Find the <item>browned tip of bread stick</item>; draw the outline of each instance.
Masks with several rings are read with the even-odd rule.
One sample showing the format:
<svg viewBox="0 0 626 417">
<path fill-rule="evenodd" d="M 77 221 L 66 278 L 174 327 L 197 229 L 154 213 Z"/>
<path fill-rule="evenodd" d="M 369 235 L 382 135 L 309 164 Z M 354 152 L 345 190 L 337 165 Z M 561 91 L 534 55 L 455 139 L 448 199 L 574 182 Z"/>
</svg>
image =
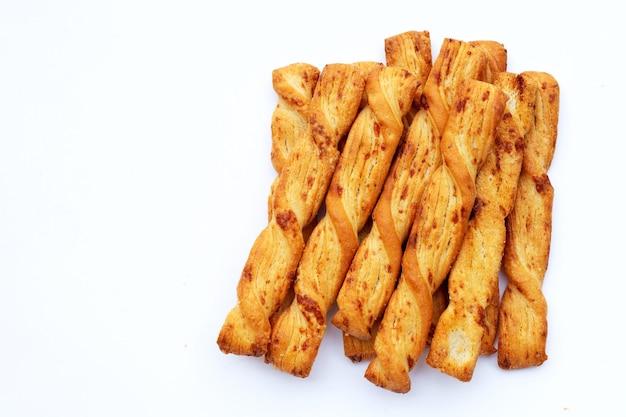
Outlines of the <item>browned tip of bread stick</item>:
<svg viewBox="0 0 626 417">
<path fill-rule="evenodd" d="M 359 362 L 371 360 L 375 357 L 374 343 L 374 339 L 363 340 L 344 332 L 342 333 L 343 339 L 344 355 L 353 362 Z M 378 326 L 378 322 L 375 322 L 371 330 L 372 334 L 375 334 Z"/>
<path fill-rule="evenodd" d="M 271 332 L 270 317 L 279 309 L 291 286 L 304 245 L 303 230 L 317 214 L 325 195 L 337 162 L 339 153 L 338 143 L 348 131 L 357 113 L 365 84 L 365 80 L 361 70 L 355 66 L 343 64 L 326 65 L 320 76 L 309 108 L 309 125 L 304 137 L 291 152 L 273 187 L 269 223 L 261 232 L 253 244 L 237 285 L 237 304 L 228 314 L 217 338 L 218 347 L 225 353 L 254 356 L 263 356 L 267 350 Z"/>
<path fill-rule="evenodd" d="M 272 163 L 276 171 L 280 172 L 287 160 L 289 154 L 299 140 L 303 137 L 309 122 L 308 115 L 309 107 L 320 72 L 318 68 L 306 63 L 295 63 L 272 70 L 272 85 L 278 97 L 278 102 L 272 115 L 271 126 L 272 147 L 270 155 Z"/>
<path fill-rule="evenodd" d="M 415 95 L 415 99 L 418 106 L 424 84 L 425 84 L 432 67 L 432 53 L 430 35 L 429 31 L 408 31 L 386 38 L 384 42 L 385 56 L 387 65 L 405 69 L 413 74 L 419 80 L 420 84 Z"/>
<path fill-rule="evenodd" d="M 516 369 L 541 365 L 547 358 L 546 347 L 548 327 L 547 320 L 547 302 L 542 291 L 542 287 L 548 265 L 552 227 L 552 207 L 554 191 L 547 174 L 553 157 L 557 136 L 559 105 L 559 85 L 551 74 L 539 72 L 525 72 L 537 84 L 538 92 L 533 121 L 527 138 L 522 167 L 513 210 L 507 218 L 507 238 L 503 260 L 503 269 L 508 278 L 508 283 L 501 302 L 498 336 L 498 365 L 504 369 Z"/>
<path fill-rule="evenodd" d="M 485 80 L 486 70 L 488 63 L 485 50 L 478 45 L 463 41 L 445 38 L 442 44 L 422 93 L 426 100 L 439 132 L 444 132 L 450 109 L 454 102 L 459 83 L 463 80 L 468 79 Z"/>
<path fill-rule="evenodd" d="M 489 82 L 493 83 L 499 73 L 507 70 L 508 58 L 508 53 L 504 45 L 498 42 L 490 40 L 479 40 L 477 41 L 472 41 L 471 43 L 480 47 L 486 53 L 487 61 L 487 65 L 485 69 L 485 75 L 483 80 Z"/>
<path fill-rule="evenodd" d="M 426 361 L 429 365 L 462 381 L 468 381 L 472 378 L 476 362 L 481 352 L 491 353 L 495 351 L 493 344 L 497 322 L 499 296 L 498 279 L 505 239 L 505 218 L 512 208 L 523 157 L 524 140 L 534 108 L 536 89 L 533 83 L 522 76 L 501 71 L 494 81 L 509 97 L 504 114 L 498 128 L 493 147 L 476 178 L 476 198 L 470 221 L 460 250 L 448 276 L 450 303 L 438 322 Z"/>
<path fill-rule="evenodd" d="M 535 80 L 538 88 L 538 94 L 533 127 L 535 140 L 529 140 L 526 145 L 526 151 L 524 155 L 523 170 L 522 172 L 547 173 L 551 165 L 555 151 L 558 134 L 559 111 L 560 97 L 560 88 L 556 79 L 550 74 L 545 72 L 531 71 L 525 71 L 523 74 Z"/>
<path fill-rule="evenodd" d="M 396 392 L 408 392 L 411 386 L 409 373 L 419 358 L 426 344 L 431 326 L 433 313 L 433 294 L 441 285 L 445 279 L 461 245 L 475 197 L 475 176 L 493 143 L 496 129 L 503 114 L 506 96 L 499 88 L 487 83 L 475 80 L 463 80 L 460 85 L 442 138 L 441 149 L 445 163 L 434 173 L 425 189 L 402 259 L 402 270 L 398 284 L 387 306 L 375 340 L 376 357 L 367 369 L 365 375 L 372 383 Z"/>
<path fill-rule="evenodd" d="M 356 66 L 361 69 L 366 79 L 373 71 L 383 67 L 384 65 L 383 63 L 375 61 L 357 61 L 352 64 Z M 366 89 L 364 89 L 360 105 L 358 110 L 361 110 L 367 106 L 368 102 Z"/>
</svg>

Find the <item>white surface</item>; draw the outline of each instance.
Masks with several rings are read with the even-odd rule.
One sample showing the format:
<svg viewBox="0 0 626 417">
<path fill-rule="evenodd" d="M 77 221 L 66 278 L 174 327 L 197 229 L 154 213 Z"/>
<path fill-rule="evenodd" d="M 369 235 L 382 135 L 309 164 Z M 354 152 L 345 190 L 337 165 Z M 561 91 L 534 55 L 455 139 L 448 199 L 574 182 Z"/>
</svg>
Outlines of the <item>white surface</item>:
<svg viewBox="0 0 626 417">
<path fill-rule="evenodd" d="M 102 416 L 313 415 L 502 415 L 610 416 L 625 415 L 623 336 L 624 223 L 622 209 L 625 92 L 619 54 L 626 33 L 615 3 L 596 1 L 592 7 L 543 1 L 511 2 L 353 2 L 226 2 L 140 1 L 7 1 L 0 3 L 0 416 Z M 556 190 L 551 260 L 544 287 L 549 306 L 548 361 L 539 368 L 508 372 L 498 369 L 495 356 L 480 358 L 472 382 L 461 383 L 419 362 L 412 373 L 413 389 L 404 396 L 375 387 L 363 377 L 366 364 L 353 364 L 344 358 L 339 332 L 330 326 L 310 377 L 302 380 L 275 370 L 258 359 L 221 354 L 215 342 L 225 315 L 236 302 L 235 287 L 252 242 L 266 223 L 266 199 L 274 173 L 270 163 L 270 116 L 277 100 L 271 86 L 271 69 L 301 60 L 321 67 L 327 63 L 383 59 L 383 39 L 406 30 L 430 30 L 435 55 L 443 38 L 500 40 L 509 49 L 509 71 L 540 70 L 552 73 L 562 86 L 558 145 L 550 176 Z"/>
</svg>

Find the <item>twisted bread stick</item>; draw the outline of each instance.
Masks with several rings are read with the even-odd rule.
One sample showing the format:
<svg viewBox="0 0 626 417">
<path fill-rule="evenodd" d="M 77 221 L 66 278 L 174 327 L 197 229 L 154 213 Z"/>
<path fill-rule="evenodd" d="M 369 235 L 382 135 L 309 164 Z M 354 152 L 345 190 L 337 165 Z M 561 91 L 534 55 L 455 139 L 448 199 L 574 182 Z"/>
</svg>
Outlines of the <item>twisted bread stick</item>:
<svg viewBox="0 0 626 417">
<path fill-rule="evenodd" d="M 487 56 L 487 63 L 485 81 L 493 83 L 500 72 L 506 71 L 507 67 L 507 51 L 502 43 L 489 40 L 472 41 L 472 43 L 482 48 L 485 52 Z M 494 352 L 494 342 L 496 337 L 498 320 L 500 295 L 497 281 L 491 292 L 492 296 L 489 302 L 490 307 L 486 309 L 484 321 L 484 331 L 481 343 L 481 354 L 490 354 Z"/>
<path fill-rule="evenodd" d="M 347 333 L 361 339 L 368 340 L 372 337 L 371 328 L 375 321 L 381 316 L 394 288 L 401 265 L 402 248 L 414 219 L 423 190 L 433 172 L 441 164 L 440 139 L 442 131 L 438 130 L 432 108 L 439 109 L 437 115 L 443 119 L 442 113 L 454 103 L 439 103 L 440 100 L 452 100 L 454 95 L 447 91 L 457 87 L 465 77 L 479 78 L 484 76 L 487 57 L 480 47 L 461 41 L 446 39 L 443 44 L 424 87 L 424 93 L 429 92 L 430 96 L 420 101 L 421 107 L 414 117 L 398 153 L 382 194 L 373 213 L 373 226 L 368 236 L 361 242 L 337 299 L 339 309 L 331 322 Z M 393 50 L 387 46 L 388 54 L 404 56 L 409 54 Z M 392 63 L 400 61 L 396 58 L 391 58 Z M 353 348 L 359 344 L 351 344 Z"/>
<path fill-rule="evenodd" d="M 373 213 L 372 228 L 361 242 L 347 273 L 345 280 L 337 297 L 338 311 L 332 319 L 332 323 L 346 333 L 364 340 L 371 339 L 371 328 L 374 322 L 381 314 L 392 290 L 399 271 L 402 253 L 402 247 L 417 208 L 416 201 L 421 193 L 424 181 L 432 172 L 432 167 L 440 164 L 439 135 L 434 129 L 432 121 L 425 108 L 414 121 L 404 139 L 400 144 L 397 154 Z M 386 40 L 385 45 L 388 65 L 394 63 L 414 74 L 418 74 L 420 85 L 425 82 L 431 67 L 430 47 L 426 45 L 426 40 L 416 32 L 408 32 Z M 354 349 L 359 344 L 351 343 Z M 350 356 L 358 356 L 355 352 Z"/>
<path fill-rule="evenodd" d="M 414 118 L 405 141 L 401 145 L 384 188 L 373 213 L 371 230 L 361 242 L 347 274 L 337 298 L 338 311 L 331 320 L 334 325 L 350 335 L 365 340 L 372 339 L 372 326 L 381 315 L 393 290 L 400 269 L 403 247 L 417 209 L 417 205 L 427 180 L 441 163 L 441 156 L 438 150 L 440 136 L 436 130 L 427 110 L 420 110 Z"/>
<path fill-rule="evenodd" d="M 272 75 L 272 86 L 278 97 L 278 102 L 272 115 L 271 126 L 272 139 L 271 160 L 274 167 L 277 172 L 281 171 L 287 160 L 290 152 L 304 135 L 308 127 L 309 119 L 308 115 L 309 107 L 320 72 L 318 68 L 312 65 L 304 63 L 295 63 L 273 70 Z"/>
<path fill-rule="evenodd" d="M 441 142 L 441 151 L 445 162 L 433 174 L 424 192 L 407 244 L 402 261 L 402 271 L 398 284 L 389 301 L 374 342 L 376 356 L 366 370 L 365 377 L 376 385 L 395 392 L 405 393 L 410 390 L 411 382 L 409 372 L 419 358 L 426 344 L 433 316 L 433 294 L 445 279 L 461 245 L 475 197 L 475 180 L 478 169 L 483 163 L 493 143 L 496 128 L 503 114 L 506 96 L 499 88 L 485 82 L 473 80 L 463 80 L 459 88 Z"/>
<path fill-rule="evenodd" d="M 546 352 L 547 328 L 547 302 L 541 290 L 548 264 L 552 225 L 552 206 L 554 191 L 547 174 L 552 161 L 556 144 L 560 93 L 557 81 L 549 74 L 538 72 L 525 73 L 537 84 L 538 88 L 534 117 L 527 139 L 514 207 L 507 219 L 507 241 L 505 247 L 503 261 L 503 269 L 509 280 L 501 302 L 498 342 L 498 365 L 504 369 L 515 369 L 541 365 L 547 358 Z"/>
<path fill-rule="evenodd" d="M 309 375 L 326 327 L 326 314 L 333 303 L 351 260 L 358 246 L 358 234 L 368 219 L 384 183 L 395 151 L 403 131 L 402 117 L 410 107 L 418 82 L 414 76 L 402 69 L 391 67 L 381 67 L 372 71 L 367 80 L 366 88 L 368 104 L 359 114 L 350 131 L 326 197 L 326 213 L 313 231 L 308 241 L 298 268 L 294 287 L 295 297 L 291 305 L 279 315 L 273 328 L 271 341 L 265 360 L 281 370 L 303 378 Z"/>
<path fill-rule="evenodd" d="M 506 71 L 507 65 L 508 53 L 504 45 L 498 42 L 489 40 L 471 41 L 471 44 L 480 47 L 484 52 L 487 59 L 487 63 L 483 80 L 492 83 L 494 82 L 499 73 Z M 494 353 L 494 342 L 497 332 L 497 328 L 499 301 L 499 290 L 496 282 L 496 286 L 492 290 L 492 297 L 489 303 L 490 307 L 485 311 L 484 330 L 482 341 L 481 353 L 486 354 Z M 434 335 L 434 326 L 438 323 L 434 321 L 431 327 L 432 332 Z"/>
<path fill-rule="evenodd" d="M 503 117 L 496 134 L 494 146 L 476 179 L 476 198 L 471 219 L 460 250 L 448 277 L 449 305 L 439 319 L 426 360 L 429 365 L 462 381 L 470 381 L 481 349 L 488 353 L 494 353 L 493 340 L 489 338 L 492 346 L 481 346 L 485 330 L 497 327 L 486 322 L 497 317 L 499 296 L 498 279 L 506 235 L 505 218 L 512 208 L 523 157 L 524 137 L 530 125 L 536 97 L 536 85 L 525 76 L 504 72 L 498 75 L 495 82 L 509 97 Z"/>
<path fill-rule="evenodd" d="M 271 331 L 270 318 L 282 304 L 293 281 L 298 263 L 304 247 L 303 228 L 312 221 L 322 203 L 339 157 L 338 143 L 348 131 L 357 113 L 364 89 L 365 80 L 361 70 L 353 65 L 331 64 L 323 69 L 310 106 L 309 125 L 304 138 L 290 154 L 287 163 L 281 171 L 274 188 L 269 223 L 254 242 L 237 287 L 238 304 L 228 313 L 219 335 L 217 342 L 222 352 L 253 356 L 261 356 L 266 353 Z"/>
</svg>

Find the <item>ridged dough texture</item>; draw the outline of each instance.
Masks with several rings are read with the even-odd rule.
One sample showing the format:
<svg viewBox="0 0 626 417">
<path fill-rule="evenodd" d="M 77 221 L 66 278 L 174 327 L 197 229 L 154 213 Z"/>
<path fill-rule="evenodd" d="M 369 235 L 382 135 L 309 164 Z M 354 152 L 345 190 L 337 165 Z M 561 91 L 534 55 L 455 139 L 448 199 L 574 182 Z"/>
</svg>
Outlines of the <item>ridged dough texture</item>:
<svg viewBox="0 0 626 417">
<path fill-rule="evenodd" d="M 256 239 L 251 249 L 237 286 L 237 304 L 228 314 L 219 334 L 217 342 L 222 352 L 252 356 L 261 356 L 266 353 L 271 333 L 270 317 L 280 308 L 289 293 L 304 246 L 303 229 L 315 218 L 322 203 L 339 157 L 339 143 L 348 132 L 358 112 L 365 85 L 365 77 L 358 67 L 347 64 L 329 64 L 322 71 L 309 110 L 309 124 L 304 137 L 291 152 L 272 189 L 269 222 Z"/>
<path fill-rule="evenodd" d="M 478 170 L 485 160 L 494 142 L 495 131 L 503 114 L 506 96 L 498 87 L 483 81 L 464 79 L 459 85 L 441 141 L 441 150 L 444 162 L 433 174 L 424 191 L 402 260 L 402 270 L 398 283 L 387 306 L 374 342 L 376 357 L 370 362 L 364 376 L 376 385 L 395 392 L 404 393 L 409 391 L 411 387 L 409 372 L 415 365 L 425 347 L 431 325 L 433 312 L 433 294 L 444 281 L 461 245 L 475 198 L 475 180 Z"/>
<path fill-rule="evenodd" d="M 431 167 L 440 161 L 438 132 L 434 131 L 426 108 L 418 110 L 401 143 L 379 199 L 373 211 L 371 229 L 362 240 L 350 266 L 337 298 L 338 311 L 332 319 L 332 323 L 347 334 L 365 340 L 372 339 L 372 326 L 382 313 L 399 272 L 403 245 L 417 207 L 416 201 L 423 188 L 424 179 L 432 172 Z M 408 32 L 386 40 L 385 45 L 388 66 L 405 69 L 418 77 L 421 86 L 425 82 L 432 66 L 430 40 L 427 33 Z M 421 103 L 418 97 L 413 103 Z M 355 341 L 349 345 L 355 346 Z"/>
<path fill-rule="evenodd" d="M 541 365 L 547 358 L 546 348 L 547 334 L 547 302 L 542 291 L 543 282 L 548 266 L 552 229 L 552 208 L 554 192 L 547 173 L 554 155 L 557 136 L 560 92 L 559 85 L 552 75 L 534 71 L 525 73 L 537 84 L 538 91 L 533 121 L 527 139 L 514 207 L 507 219 L 507 240 L 504 251 L 503 266 L 508 282 L 501 301 L 498 334 L 498 365 L 504 369 L 515 369 Z"/>
<path fill-rule="evenodd" d="M 416 77 L 404 69 L 381 66 L 373 70 L 367 78 L 366 88 L 367 106 L 361 110 L 348 135 L 326 197 L 326 212 L 309 237 L 297 270 L 293 302 L 279 314 L 272 330 L 271 342 L 265 358 L 277 368 L 297 376 L 306 377 L 310 372 L 326 328 L 326 315 L 334 302 L 351 260 L 358 246 L 358 234 L 369 218 L 382 188 L 403 130 L 402 119 L 410 107 L 419 82 Z"/>
<path fill-rule="evenodd" d="M 533 81 L 523 74 L 518 75 L 503 71 L 496 78 L 494 84 L 502 89 L 509 97 L 503 117 L 497 131 L 493 147 L 485 163 L 479 171 L 476 181 L 476 198 L 469 225 L 460 250 L 448 277 L 449 305 L 439 318 L 426 360 L 429 365 L 462 381 L 468 381 L 472 378 L 478 355 L 495 353 L 494 343 L 499 307 L 499 274 L 506 236 L 505 219 L 512 209 L 522 163 L 525 136 L 532 120 L 537 89 Z"/>
</svg>

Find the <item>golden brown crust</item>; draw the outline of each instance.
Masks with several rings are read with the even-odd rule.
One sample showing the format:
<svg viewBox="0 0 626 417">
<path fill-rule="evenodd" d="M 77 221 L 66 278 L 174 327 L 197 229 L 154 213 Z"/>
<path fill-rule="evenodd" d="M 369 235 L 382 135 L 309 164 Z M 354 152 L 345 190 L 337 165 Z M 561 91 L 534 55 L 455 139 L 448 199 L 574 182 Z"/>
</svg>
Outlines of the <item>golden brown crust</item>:
<svg viewBox="0 0 626 417">
<path fill-rule="evenodd" d="M 439 319 L 426 361 L 429 365 L 462 381 L 470 381 L 480 352 L 494 353 L 492 331 L 496 326 L 499 296 L 498 279 L 505 239 L 505 218 L 512 208 L 523 157 L 524 137 L 529 127 L 534 108 L 536 88 L 533 82 L 522 75 L 503 72 L 496 77 L 495 82 L 509 97 L 505 111 L 496 134 L 494 145 L 476 179 L 476 197 L 471 219 L 460 250 L 448 276 L 449 305 Z"/>
<path fill-rule="evenodd" d="M 303 229 L 314 219 L 323 200 L 339 157 L 338 143 L 348 131 L 357 113 L 365 83 L 362 71 L 355 66 L 342 64 L 326 65 L 322 72 L 310 106 L 309 123 L 305 136 L 290 153 L 286 164 L 281 171 L 272 190 L 270 220 L 267 226 L 255 240 L 237 286 L 237 304 L 228 314 L 218 336 L 217 344 L 224 353 L 254 356 L 261 356 L 266 353 L 271 331 L 270 318 L 279 308 L 287 295 L 295 276 L 296 268 L 304 247 Z"/>
<path fill-rule="evenodd" d="M 402 273 L 385 311 L 375 342 L 376 357 L 370 364 L 365 373 L 366 378 L 375 384 L 392 391 L 404 393 L 409 391 L 411 384 L 409 373 L 419 358 L 426 344 L 433 316 L 433 302 L 432 295 L 444 281 L 461 245 L 475 197 L 475 176 L 493 143 L 496 128 L 503 113 L 506 96 L 499 88 L 487 83 L 475 80 L 462 80 L 441 141 L 441 148 L 444 164 L 434 173 L 426 187 L 407 244 L 402 261 Z"/>
<path fill-rule="evenodd" d="M 368 105 L 362 110 L 352 126 L 326 196 L 326 213 L 311 234 L 298 267 L 294 288 L 295 298 L 290 307 L 278 317 L 272 332 L 271 342 L 265 360 L 281 370 L 303 378 L 309 375 L 326 327 L 326 316 L 335 299 L 358 245 L 358 233 L 367 222 L 381 190 L 403 130 L 402 117 L 409 109 L 419 81 L 407 71 L 392 67 L 381 67 L 373 71 L 368 78 L 366 86 Z"/>
<path fill-rule="evenodd" d="M 548 265 L 552 226 L 552 206 L 554 191 L 547 174 L 552 160 L 556 144 L 559 108 L 559 84 L 550 74 L 539 72 L 525 72 L 526 75 L 537 83 L 538 92 L 533 121 L 527 139 L 514 207 L 507 219 L 507 241 L 505 247 L 503 261 L 503 269 L 509 280 L 501 302 L 498 342 L 498 365 L 504 369 L 515 369 L 541 365 L 547 358 L 546 350 L 547 330 L 547 303 L 541 289 Z"/>
<path fill-rule="evenodd" d="M 304 135 L 308 126 L 308 115 L 309 107 L 320 72 L 318 68 L 306 63 L 295 63 L 272 70 L 272 86 L 278 97 L 278 101 L 273 113 L 271 121 L 271 129 L 272 145 L 270 154 L 272 163 L 277 173 L 281 171 L 287 160 L 290 152 Z"/>
</svg>

